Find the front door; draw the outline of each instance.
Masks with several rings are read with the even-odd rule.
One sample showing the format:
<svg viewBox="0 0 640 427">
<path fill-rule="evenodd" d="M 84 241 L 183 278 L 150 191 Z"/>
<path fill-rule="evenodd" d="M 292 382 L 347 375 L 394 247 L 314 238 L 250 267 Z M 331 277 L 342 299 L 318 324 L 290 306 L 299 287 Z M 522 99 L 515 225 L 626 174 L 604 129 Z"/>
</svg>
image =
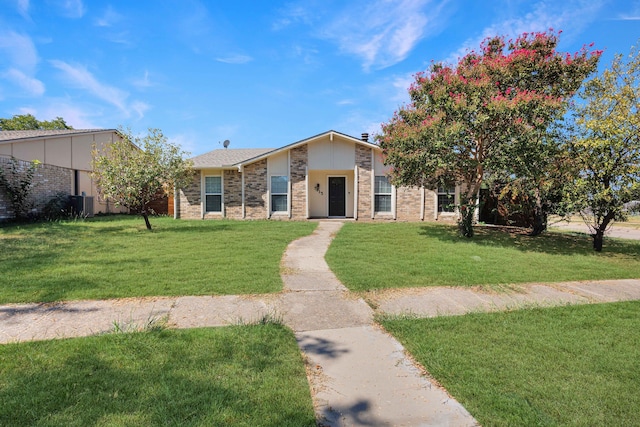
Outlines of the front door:
<svg viewBox="0 0 640 427">
<path fill-rule="evenodd" d="M 346 177 L 329 177 L 329 201 L 328 216 L 343 217 L 346 215 Z"/>
</svg>

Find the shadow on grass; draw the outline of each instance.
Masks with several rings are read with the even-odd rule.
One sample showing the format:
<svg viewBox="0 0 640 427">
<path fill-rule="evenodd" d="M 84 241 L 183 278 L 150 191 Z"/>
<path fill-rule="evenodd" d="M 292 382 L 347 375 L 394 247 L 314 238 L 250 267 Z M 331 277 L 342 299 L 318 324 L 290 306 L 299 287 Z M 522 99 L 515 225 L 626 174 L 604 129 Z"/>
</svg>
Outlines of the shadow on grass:
<svg viewBox="0 0 640 427">
<path fill-rule="evenodd" d="M 230 380 L 223 375 L 212 375 L 216 370 L 208 366 L 201 353 L 194 355 L 190 348 L 190 339 L 182 340 L 174 334 L 159 331 L 151 333 L 114 335 L 67 341 L 36 343 L 19 354 L 9 354 L 10 348 L 0 355 L 15 358 L 26 357 L 32 359 L 34 363 L 20 363 L 3 377 L 3 386 L 0 390 L 0 400 L 3 404 L 0 413 L 0 425 L 237 425 L 304 426 L 314 425 L 307 414 L 294 412 L 281 404 L 261 402 L 251 391 L 255 385 L 247 387 L 236 380 Z M 260 419 L 254 414 L 263 404 L 270 405 L 272 413 L 260 415 L 270 420 Z"/>
<path fill-rule="evenodd" d="M 594 255 L 607 257 L 620 255 L 631 256 L 639 256 L 640 242 L 622 241 L 617 239 L 605 238 L 605 245 L 602 253 L 597 253 L 593 250 L 591 236 L 581 233 L 546 232 L 538 236 L 529 236 L 526 229 L 475 226 L 473 238 L 462 237 L 459 233 L 457 227 L 437 224 L 420 226 L 419 234 L 426 237 L 435 238 L 443 242 L 455 244 L 506 248 L 519 250 L 525 252 L 536 252 L 550 254 L 572 255 L 576 254 L 585 255 Z"/>
</svg>

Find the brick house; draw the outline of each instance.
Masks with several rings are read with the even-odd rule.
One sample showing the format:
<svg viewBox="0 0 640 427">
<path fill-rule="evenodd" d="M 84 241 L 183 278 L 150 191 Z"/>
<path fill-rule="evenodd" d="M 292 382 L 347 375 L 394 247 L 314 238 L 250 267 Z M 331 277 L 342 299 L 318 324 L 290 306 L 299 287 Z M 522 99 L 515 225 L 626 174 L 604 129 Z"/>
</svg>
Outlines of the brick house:
<svg viewBox="0 0 640 427">
<path fill-rule="evenodd" d="M 234 219 L 282 219 L 303 220 L 313 218 L 352 218 L 358 220 L 376 220 L 429 221 L 454 218 L 454 202 L 457 197 L 455 189 L 436 189 L 397 187 L 390 184 L 386 176 L 389 168 L 383 165 L 380 147 L 368 141 L 368 135 L 357 138 L 331 130 L 275 149 L 218 149 L 193 158 L 195 173 L 191 186 L 176 190 L 174 213 L 175 218 L 196 219 L 229 218 Z"/>
<path fill-rule="evenodd" d="M 36 160 L 41 163 L 36 170 L 32 194 L 36 209 L 40 210 L 49 199 L 59 192 L 83 198 L 85 211 L 95 213 L 114 213 L 129 212 L 126 208 L 116 206 L 112 203 L 99 197 L 96 186 L 91 177 L 91 153 L 94 146 L 107 146 L 121 137 L 116 129 L 69 129 L 59 130 L 0 131 L 0 167 L 6 167 L 11 157 L 23 163 Z M 0 219 L 7 219 L 13 217 L 3 192 L 0 188 Z"/>
</svg>

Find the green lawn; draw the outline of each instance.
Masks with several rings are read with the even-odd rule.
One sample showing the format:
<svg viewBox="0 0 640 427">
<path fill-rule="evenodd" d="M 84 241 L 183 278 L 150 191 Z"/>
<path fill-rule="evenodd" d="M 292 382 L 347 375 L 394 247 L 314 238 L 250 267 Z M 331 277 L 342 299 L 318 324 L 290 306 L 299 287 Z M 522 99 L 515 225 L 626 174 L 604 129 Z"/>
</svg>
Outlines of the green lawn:
<svg viewBox="0 0 640 427">
<path fill-rule="evenodd" d="M 276 292 L 282 289 L 279 266 L 285 248 L 292 240 L 311 233 L 317 224 L 308 222 L 255 221 L 190 221 L 167 218 L 152 218 L 153 232 L 146 231 L 142 218 L 134 216 L 108 216 L 83 221 L 53 222 L 24 225 L 0 225 L 0 303 L 36 302 L 81 299 L 101 299 L 123 297 L 261 293 Z"/>
<path fill-rule="evenodd" d="M 412 355 L 484 426 L 639 426 L 638 409 L 640 405 L 640 301 L 619 303 L 524 310 L 502 313 L 482 314 L 426 319 L 407 319 L 383 320 L 384 327 L 398 338 Z"/>
<path fill-rule="evenodd" d="M 0 345 L 0 425 L 11 426 L 39 425 L 44 426 L 261 426 L 315 426 L 313 407 L 302 359 L 291 331 L 279 325 L 268 324 L 208 329 L 174 330 L 105 335 L 86 338 Z"/>
<path fill-rule="evenodd" d="M 640 241 L 606 238 L 603 253 L 593 252 L 591 239 L 585 235 L 551 232 L 535 237 L 524 235 L 511 235 L 503 231 L 477 227 L 475 236 L 471 239 L 460 237 L 455 226 L 436 224 L 394 223 L 346 223 L 333 241 L 326 256 L 326 260 L 339 279 L 351 290 L 362 291 L 373 289 L 433 286 L 462 286 L 581 280 L 640 278 Z"/>
</svg>

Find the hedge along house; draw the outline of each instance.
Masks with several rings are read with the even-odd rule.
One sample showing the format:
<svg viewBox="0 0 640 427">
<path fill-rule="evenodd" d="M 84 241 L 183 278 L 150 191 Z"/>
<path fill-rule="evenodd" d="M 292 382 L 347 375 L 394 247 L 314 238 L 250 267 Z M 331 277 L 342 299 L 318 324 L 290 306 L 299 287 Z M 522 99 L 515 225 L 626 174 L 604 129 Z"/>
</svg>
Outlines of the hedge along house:
<svg viewBox="0 0 640 427">
<path fill-rule="evenodd" d="M 196 173 L 190 187 L 176 190 L 174 212 L 175 218 L 196 219 L 229 218 L 234 219 L 285 219 L 302 220 L 314 218 L 350 218 L 358 220 L 375 220 L 379 219 L 411 221 L 432 220 L 454 217 L 453 208 L 455 189 L 395 188 L 386 177 L 389 167 L 383 165 L 381 147 L 368 141 L 368 134 L 363 134 L 360 139 L 333 130 L 275 149 L 218 149 L 192 158 Z"/>
</svg>

